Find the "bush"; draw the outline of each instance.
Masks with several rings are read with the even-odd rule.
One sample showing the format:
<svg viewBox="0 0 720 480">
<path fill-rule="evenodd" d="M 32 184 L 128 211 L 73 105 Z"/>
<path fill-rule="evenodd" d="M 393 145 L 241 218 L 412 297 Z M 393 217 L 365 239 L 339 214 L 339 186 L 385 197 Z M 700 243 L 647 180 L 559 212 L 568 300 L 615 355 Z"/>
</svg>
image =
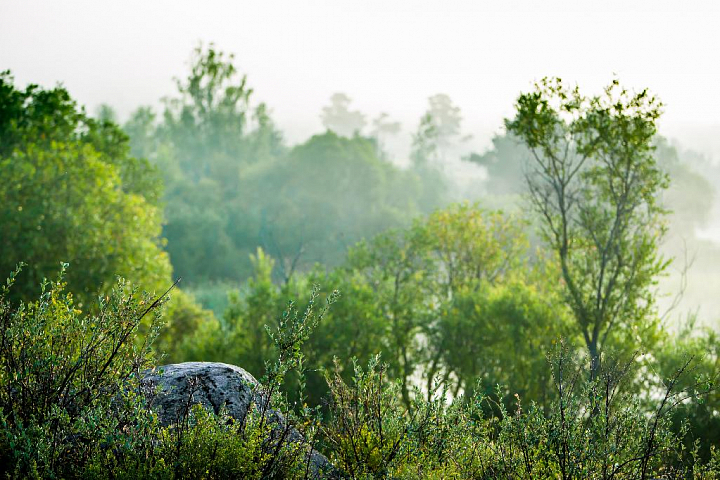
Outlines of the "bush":
<svg viewBox="0 0 720 480">
<path fill-rule="evenodd" d="M 138 381 L 139 373 L 152 364 L 150 345 L 160 326 L 160 308 L 164 298 L 153 299 L 137 291 L 121 280 L 109 295 L 98 299 L 98 314 L 86 316 L 74 306 L 73 296 L 65 291 L 62 273 L 56 281 L 43 283 L 39 300 L 14 306 L 7 300 L 18 268 L 0 292 L 0 361 L 3 367 L 0 375 L 1 469 L 4 474 L 47 478 L 73 476 L 77 468 L 110 446 L 131 444 L 136 450 L 144 439 L 144 433 L 154 428 L 154 418 L 142 407 L 143 397 Z M 136 341 L 138 329 L 145 316 L 151 316 L 150 331 L 143 342 Z"/>
<path fill-rule="evenodd" d="M 683 478 L 702 480 L 720 478 L 720 456 L 711 447 L 709 455 L 683 443 L 686 427 L 673 428 L 675 407 L 692 402 L 703 392 L 687 379 L 696 362 L 692 357 L 658 382 L 649 399 L 636 396 L 625 384 L 634 382 L 642 365 L 635 356 L 622 360 L 604 359 L 596 379 L 588 381 L 588 359 L 578 358 L 577 349 L 560 346 L 551 358 L 554 399 L 547 405 L 522 405 L 518 395 L 510 409 L 500 393 L 487 397 L 480 388 L 453 397 L 440 381 L 431 395 L 415 390 L 408 405 L 403 399 L 401 380 L 388 378 L 387 369 L 375 356 L 364 370 L 355 361 L 351 381 L 345 381 L 338 361 L 334 373 L 325 375 L 330 392 L 326 412 L 308 406 L 304 391 L 306 366 L 302 348 L 338 294 L 328 295 L 326 307 L 315 313 L 319 290 L 314 289 L 304 312 L 291 305 L 269 333 L 277 359 L 266 364 L 266 373 L 245 418 L 230 418 L 222 407 L 217 415 L 194 403 L 199 384 L 190 378 L 189 393 L 177 418 L 163 427 L 152 409 L 153 392 L 139 380 L 143 371 L 153 363 L 151 344 L 162 324 L 160 313 L 168 295 L 152 298 L 120 280 L 109 296 L 99 297 L 95 315 L 84 315 L 75 305 L 62 280 L 45 282 L 37 302 L 12 304 L 9 295 L 17 270 L 0 291 L 0 473 L 5 478 L 218 478 L 309 478 L 320 474 L 310 467 L 315 447 L 327 452 L 338 470 L 331 474 L 352 479 L 408 478 L 505 479 L 509 478 L 616 479 Z M 289 373 L 296 376 L 300 390 L 297 404 L 289 404 L 282 388 Z M 139 335 L 142 324 L 149 324 L 149 331 Z"/>
<path fill-rule="evenodd" d="M 398 384 L 387 379 L 385 368 L 373 360 L 365 371 L 356 366 L 352 384 L 346 384 L 338 372 L 328 378 L 331 394 L 329 405 L 331 415 L 324 429 L 331 458 L 351 478 L 480 478 L 487 479 L 530 478 L 579 479 L 720 478 L 719 457 L 715 452 L 707 464 L 700 461 L 697 447 L 688 451 L 682 444 L 682 432 L 675 434 L 671 428 L 671 414 L 677 401 L 687 399 L 688 391 L 675 389 L 689 369 L 692 359 L 666 380 L 652 411 L 623 387 L 636 373 L 636 357 L 622 361 L 606 361 L 596 381 L 585 380 L 590 363 L 576 358 L 573 352 L 560 346 L 552 360 L 553 378 L 557 396 L 548 410 L 533 404 L 524 409 L 518 396 L 513 411 L 497 400 L 501 395 L 448 398 L 447 390 L 428 400 L 416 394 L 411 408 L 406 408 L 399 400 Z M 487 411 L 499 411 L 499 416 L 484 419 Z"/>
<path fill-rule="evenodd" d="M 281 358 L 269 366 L 263 390 L 257 393 L 263 400 L 252 405 L 245 419 L 231 419 L 222 410 L 218 416 L 194 404 L 192 387 L 181 416 L 167 427 L 161 426 L 152 408 L 153 391 L 140 382 L 142 372 L 153 364 L 151 345 L 161 327 L 161 309 L 167 298 L 167 294 L 155 299 L 139 292 L 121 279 L 109 295 L 98 298 L 97 314 L 85 315 L 73 304 L 73 296 L 65 291 L 64 268 L 57 281 L 44 282 L 39 300 L 29 303 L 12 304 L 8 297 L 19 268 L 0 291 L 0 448 L 0 475 L 12 478 L 303 478 L 309 471 L 309 442 L 315 441 L 312 435 L 290 441 L 290 427 L 299 424 L 287 407 L 282 412 L 285 419 L 284 429 L 276 421 L 278 412 L 270 409 L 283 404 L 279 388 L 285 374 L 303 364 L 300 346 L 320 319 L 313 314 L 312 303 L 302 316 L 291 307 L 283 318 L 280 329 L 273 336 Z"/>
</svg>

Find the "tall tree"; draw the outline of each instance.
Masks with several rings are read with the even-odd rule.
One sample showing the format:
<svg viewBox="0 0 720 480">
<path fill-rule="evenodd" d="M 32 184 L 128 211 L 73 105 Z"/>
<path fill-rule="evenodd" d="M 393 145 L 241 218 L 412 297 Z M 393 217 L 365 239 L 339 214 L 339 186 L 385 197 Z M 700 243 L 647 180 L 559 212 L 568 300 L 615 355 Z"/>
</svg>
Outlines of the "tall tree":
<svg viewBox="0 0 720 480">
<path fill-rule="evenodd" d="M 331 104 L 323 108 L 321 118 L 323 126 L 341 136 L 346 137 L 350 137 L 357 133 L 361 132 L 367 123 L 364 114 L 357 110 L 350 110 L 351 99 L 345 93 L 336 93 L 331 96 L 330 100 Z"/>
<path fill-rule="evenodd" d="M 385 149 L 385 143 L 388 137 L 396 135 L 401 131 L 401 125 L 399 122 L 391 121 L 389 116 L 387 113 L 383 112 L 376 117 L 372 122 L 373 128 L 370 135 L 376 142 L 377 153 L 379 157 L 386 158 L 388 154 Z"/>
<path fill-rule="evenodd" d="M 577 328 L 584 339 L 591 360 L 590 379 L 597 378 L 603 351 L 609 347 L 638 349 L 651 347 L 655 339 L 654 288 L 657 276 L 668 266 L 658 253 L 658 243 L 665 231 L 659 195 L 669 184 L 653 157 L 653 139 L 661 109 L 660 101 L 646 91 L 631 93 L 613 81 L 601 95 L 586 97 L 576 88 L 568 88 L 558 79 L 545 78 L 536 85 L 534 91 L 519 95 L 515 117 L 506 121 L 507 130 L 522 139 L 530 150 L 533 161 L 526 178 L 532 206 L 540 216 L 544 238 L 557 256 L 566 293 L 566 300 L 574 315 Z"/>
<path fill-rule="evenodd" d="M 413 143 L 414 160 L 426 162 L 431 161 L 445 161 L 450 150 L 460 141 L 466 138 L 460 138 L 462 122 L 462 117 L 460 108 L 454 104 L 448 95 L 442 94 L 436 94 L 428 99 L 428 109 L 421 119 L 417 132 L 414 136 Z"/>
<path fill-rule="evenodd" d="M 247 84 L 247 76 L 239 74 L 233 62 L 235 57 L 224 53 L 211 44 L 206 48 L 198 46 L 193 53 L 190 64 L 190 72 L 186 78 L 176 80 L 179 96 L 167 99 L 163 125 L 164 133 L 174 147 L 174 154 L 187 175 L 196 182 L 209 176 L 229 181 L 228 188 L 235 188 L 240 165 L 247 160 L 242 139 L 248 128 L 252 90 Z"/>
</svg>

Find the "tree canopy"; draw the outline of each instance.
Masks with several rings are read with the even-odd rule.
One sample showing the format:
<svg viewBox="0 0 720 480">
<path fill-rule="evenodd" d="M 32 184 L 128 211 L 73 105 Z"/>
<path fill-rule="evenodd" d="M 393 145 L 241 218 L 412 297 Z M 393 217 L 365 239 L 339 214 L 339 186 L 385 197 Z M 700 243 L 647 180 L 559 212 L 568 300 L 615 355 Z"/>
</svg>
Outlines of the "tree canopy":
<svg viewBox="0 0 720 480">
<path fill-rule="evenodd" d="M 170 264 L 160 236 L 163 214 L 159 201 L 162 189 L 161 178 L 148 162 L 131 156 L 127 136 L 111 122 L 100 122 L 88 117 L 62 87 L 46 90 L 32 84 L 23 90 L 17 89 L 8 71 L 0 76 L 0 184 L 0 229 L 3 233 L 0 239 L 0 270 L 11 272 L 20 262 L 28 265 L 17 280 L 15 294 L 23 299 L 33 298 L 43 278 L 54 278 L 62 261 L 78 266 L 67 274 L 68 287 L 82 303 L 92 305 L 98 286 L 112 287 L 117 275 L 134 279 L 150 291 L 166 287 L 170 278 Z"/>
</svg>

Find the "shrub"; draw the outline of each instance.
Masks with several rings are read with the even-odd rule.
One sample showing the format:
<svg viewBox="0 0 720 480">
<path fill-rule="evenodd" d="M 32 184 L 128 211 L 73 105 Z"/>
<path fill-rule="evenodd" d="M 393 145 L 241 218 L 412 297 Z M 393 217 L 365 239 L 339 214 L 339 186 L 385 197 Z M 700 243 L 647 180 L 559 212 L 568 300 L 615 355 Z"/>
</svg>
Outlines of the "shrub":
<svg viewBox="0 0 720 480">
<path fill-rule="evenodd" d="M 39 300 L 13 306 L 7 298 L 19 268 L 12 275 L 0 292 L 0 429 L 0 462 L 2 473 L 18 476 L 36 476 L 45 478 L 73 476 L 76 469 L 104 449 L 130 442 L 136 450 L 145 437 L 141 434 L 154 428 L 154 418 L 142 408 L 143 396 L 138 381 L 139 372 L 152 364 L 150 345 L 160 326 L 160 308 L 165 296 L 155 299 L 140 293 L 121 280 L 109 295 L 98 299 L 98 314 L 86 316 L 74 306 L 72 294 L 66 293 L 63 280 L 64 266 L 57 281 L 43 283 Z M 143 342 L 135 340 L 143 318 L 151 316 L 149 331 Z"/>
<path fill-rule="evenodd" d="M 692 358 L 664 381 L 664 389 L 657 392 L 654 410 L 648 411 L 647 405 L 623 386 L 638 373 L 636 357 L 620 361 L 606 360 L 595 382 L 587 381 L 588 360 L 575 358 L 574 352 L 560 346 L 551 361 L 557 399 L 552 401 L 548 409 L 532 404 L 524 408 L 518 395 L 513 410 L 508 410 L 500 395 L 448 398 L 446 390 L 429 400 L 417 394 L 410 409 L 401 404 L 397 384 L 386 379 L 385 368 L 373 360 L 365 371 L 355 365 L 355 374 L 350 385 L 344 382 L 338 371 L 328 378 L 331 394 L 329 403 L 330 417 L 323 429 L 331 457 L 349 478 L 448 478 L 519 479 L 530 478 L 579 479 L 720 478 L 719 456 L 714 452 L 709 463 L 700 462 L 698 447 L 686 451 L 681 440 L 683 432 L 676 434 L 671 428 L 671 414 L 677 403 L 687 399 L 692 392 L 676 388 L 681 378 L 689 372 Z M 498 416 L 485 419 L 487 411 L 499 412 Z"/>
<path fill-rule="evenodd" d="M 152 343 L 162 326 L 161 309 L 170 290 L 157 299 L 140 293 L 121 279 L 109 295 L 99 297 L 95 315 L 86 315 L 74 306 L 73 295 L 65 291 L 64 266 L 57 281 L 44 282 L 39 301 L 14 304 L 8 299 L 18 268 L 0 291 L 0 431 L 0 475 L 12 478 L 153 478 L 164 479 L 195 478 L 308 478 L 313 445 L 316 440 L 310 416 L 316 412 L 302 407 L 296 417 L 279 389 L 288 373 L 296 370 L 302 379 L 303 364 L 302 345 L 327 310 L 314 314 L 316 290 L 302 315 L 291 303 L 271 337 L 280 356 L 267 366 L 267 374 L 245 418 L 233 419 L 223 410 L 217 415 L 194 403 L 197 386 L 191 378 L 190 392 L 179 416 L 168 427 L 161 426 L 151 407 L 155 392 L 139 381 L 144 370 L 153 365 Z M 292 427 L 306 425 L 304 436 L 293 434 Z M 328 304 L 337 296 L 329 295 Z"/>
<path fill-rule="evenodd" d="M 409 405 L 403 399 L 401 381 L 388 379 L 387 369 L 375 356 L 364 370 L 354 360 L 352 381 L 345 381 L 339 363 L 326 377 L 330 393 L 324 419 L 320 408 L 308 408 L 303 387 L 306 368 L 302 347 L 337 297 L 337 292 L 328 296 L 326 306 L 315 313 L 318 291 L 314 289 L 306 310 L 300 311 L 291 303 L 274 329 L 267 329 L 278 358 L 266 365 L 266 373 L 245 418 L 231 418 L 223 408 L 217 415 L 194 402 L 200 384 L 190 378 L 189 393 L 178 417 L 168 426 L 161 425 L 152 409 L 153 393 L 139 381 L 142 371 L 152 364 L 151 344 L 162 324 L 160 313 L 168 293 L 157 298 L 142 294 L 121 279 L 109 295 L 98 298 L 97 314 L 85 315 L 76 308 L 61 279 L 44 283 L 38 301 L 13 305 L 8 297 L 17 270 L 0 292 L 0 475 L 9 478 L 139 478 L 172 479 L 189 478 L 308 479 L 320 473 L 310 467 L 315 448 L 324 449 L 339 469 L 332 474 L 354 479 L 407 478 L 506 479 L 510 478 L 615 479 L 682 478 L 702 480 L 720 478 L 720 456 L 712 447 L 705 463 L 697 443 L 690 449 L 682 441 L 686 429 L 672 430 L 673 411 L 712 387 L 702 390 L 685 378 L 692 373 L 695 360 L 691 357 L 660 382 L 649 398 L 640 398 L 624 385 L 643 373 L 635 355 L 621 361 L 605 358 L 595 380 L 587 380 L 588 359 L 578 358 L 577 350 L 560 346 L 551 359 L 554 399 L 546 406 L 521 404 L 519 395 L 510 409 L 500 394 L 485 397 L 477 387 L 471 394 L 452 397 L 440 381 L 433 394 L 415 391 Z M 299 402 L 291 405 L 281 387 L 290 373 L 300 380 Z M 149 332 L 139 335 L 141 325 L 149 323 Z"/>
</svg>

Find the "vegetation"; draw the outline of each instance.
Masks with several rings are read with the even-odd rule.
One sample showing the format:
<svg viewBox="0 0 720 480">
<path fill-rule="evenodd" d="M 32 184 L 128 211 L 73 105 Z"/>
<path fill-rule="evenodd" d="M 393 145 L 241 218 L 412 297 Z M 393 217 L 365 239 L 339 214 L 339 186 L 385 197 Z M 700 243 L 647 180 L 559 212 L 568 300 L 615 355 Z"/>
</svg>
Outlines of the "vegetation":
<svg viewBox="0 0 720 480">
<path fill-rule="evenodd" d="M 517 395 L 511 410 L 481 393 L 450 398 L 446 387 L 427 400 L 416 387 L 411 405 L 403 405 L 400 379 L 393 381 L 375 356 L 364 371 L 355 361 L 351 383 L 344 380 L 339 365 L 325 377 L 329 388 L 328 418 L 324 420 L 305 406 L 296 411 L 283 407 L 289 421 L 305 430 L 304 442 L 294 443 L 273 435 L 267 415 L 269 404 L 285 405 L 279 389 L 290 370 L 303 375 L 304 358 L 301 348 L 328 309 L 313 314 L 314 292 L 304 314 L 299 315 L 293 306 L 282 316 L 277 330 L 270 335 L 278 358 L 268 364 L 263 383 L 264 402 L 255 403 L 242 423 L 192 404 L 192 392 L 180 418 L 168 426 L 161 426 L 151 407 L 152 392 L 139 382 L 143 369 L 152 364 L 151 342 L 161 326 L 159 311 L 166 295 L 154 299 L 120 282 L 109 297 L 101 298 L 97 315 L 85 316 L 76 308 L 61 279 L 45 284 L 39 301 L 13 306 L 8 299 L 17 270 L 0 293 L 0 317 L 2 321 L 0 395 L 0 459 L 4 475 L 14 478 L 231 478 L 307 478 L 309 457 L 303 446 L 317 445 L 325 450 L 336 466 L 335 475 L 350 478 L 568 478 L 647 478 L 659 474 L 690 478 L 717 478 L 719 460 L 712 450 L 710 463 L 699 462 L 698 446 L 686 451 L 679 436 L 671 430 L 670 414 L 680 399 L 694 396 L 691 389 L 676 388 L 691 364 L 686 361 L 668 380 L 659 402 L 650 412 L 621 387 L 635 367 L 634 357 L 624 362 L 606 362 L 591 383 L 582 373 L 589 367 L 563 344 L 552 353 L 552 387 L 556 395 L 544 410 L 533 404 L 524 409 Z M 138 331 L 144 317 L 151 314 L 151 331 L 139 342 Z M 486 416 L 487 406 L 498 414 Z M 335 293 L 328 298 L 328 307 L 335 299 Z M 601 405 L 596 414 L 587 413 Z"/>
<path fill-rule="evenodd" d="M 664 232 L 661 215 L 663 210 L 658 198 L 667 181 L 652 155 L 652 139 L 656 132 L 655 122 L 660 115 L 660 102 L 645 91 L 635 94 L 628 93 L 614 80 L 602 96 L 586 98 L 578 90 L 565 88 L 559 79 L 544 79 L 532 93 L 521 95 L 517 102 L 517 117 L 506 123 L 508 129 L 524 140 L 536 162 L 527 179 L 532 205 L 541 217 L 543 237 L 559 261 L 567 302 L 572 311 L 591 358 L 590 378 L 595 379 L 599 373 L 602 353 L 607 343 L 624 353 L 642 348 L 652 349 L 653 323 L 653 284 L 668 264 L 658 255 L 658 243 Z"/>
<path fill-rule="evenodd" d="M 5 272 L 11 272 L 19 262 L 25 262 L 29 266 L 16 281 L 15 298 L 33 299 L 43 278 L 53 276 L 62 262 L 83 264 L 83 271 L 69 271 L 67 281 L 78 302 L 91 304 L 98 288 L 111 289 L 116 275 L 134 279 L 149 290 L 156 290 L 170 279 L 170 264 L 161 239 L 162 210 L 160 204 L 162 182 L 155 168 L 147 161 L 130 157 L 127 137 L 116 124 L 88 118 L 62 87 L 46 91 L 32 84 L 24 90 L 15 89 L 11 75 L 7 72 L 0 75 L 0 174 L 0 229 L 3 233 L 0 239 L 0 268 Z"/>
<path fill-rule="evenodd" d="M 343 93 L 334 94 L 320 116 L 327 131 L 290 146 L 229 56 L 210 45 L 194 51 L 189 72 L 159 113 L 142 106 L 119 128 L 113 108 L 102 106 L 93 119 L 62 88 L 16 87 L 8 71 L 0 77 L 0 268 L 12 273 L 0 296 L 0 474 L 12 478 L 309 478 L 312 448 L 328 456 L 339 478 L 720 478 L 720 401 L 715 386 L 719 370 L 716 332 L 698 325 L 693 315 L 674 329 L 661 310 L 657 287 L 675 255 L 661 241 L 678 229 L 690 231 L 704 224 L 710 213 L 712 167 L 656 135 L 662 104 L 647 91 L 629 92 L 615 80 L 600 95 L 588 96 L 556 79 L 545 79 L 518 97 L 515 114 L 487 152 L 465 154 L 461 111 L 446 94 L 432 96 L 414 134 L 406 167 L 394 162 L 386 143 L 401 127 L 384 114 L 369 122 Z M 163 426 L 152 406 L 153 393 L 141 381 L 145 368 L 190 360 L 236 363 L 263 381 L 244 421 L 193 405 L 191 394 L 175 422 Z M 455 161 L 482 167 L 490 178 L 466 199 L 447 168 Z M 271 408 L 302 434 L 298 442 L 276 434 Z"/>
</svg>

